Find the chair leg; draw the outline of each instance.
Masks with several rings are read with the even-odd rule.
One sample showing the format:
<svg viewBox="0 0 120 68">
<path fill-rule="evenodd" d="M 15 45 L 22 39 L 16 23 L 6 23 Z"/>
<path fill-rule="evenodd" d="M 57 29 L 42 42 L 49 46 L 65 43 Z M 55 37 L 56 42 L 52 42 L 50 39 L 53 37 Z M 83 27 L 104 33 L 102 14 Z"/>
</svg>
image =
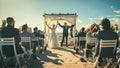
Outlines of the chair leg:
<svg viewBox="0 0 120 68">
<path fill-rule="evenodd" d="M 96 60 L 94 64 L 94 68 L 97 68 L 97 64 L 98 64 L 99 57 L 96 57 Z"/>
<path fill-rule="evenodd" d="M 16 62 L 17 60 L 15 68 L 17 68 L 17 63 L 19 67 L 20 68 L 21 68 L 21 65 L 18 57 L 16 55 Z"/>
</svg>

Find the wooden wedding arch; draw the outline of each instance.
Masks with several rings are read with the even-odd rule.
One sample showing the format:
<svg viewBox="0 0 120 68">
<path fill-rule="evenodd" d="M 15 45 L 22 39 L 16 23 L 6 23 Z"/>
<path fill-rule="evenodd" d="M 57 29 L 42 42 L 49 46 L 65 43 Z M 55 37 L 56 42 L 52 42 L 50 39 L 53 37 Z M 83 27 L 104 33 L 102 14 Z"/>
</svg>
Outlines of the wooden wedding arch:
<svg viewBox="0 0 120 68">
<path fill-rule="evenodd" d="M 46 40 L 48 40 L 49 38 L 50 31 L 46 24 L 45 24 L 46 21 L 48 25 L 52 25 L 54 23 L 55 24 L 57 23 L 57 21 L 62 21 L 62 22 L 66 22 L 68 25 L 75 24 L 74 28 L 73 28 L 73 30 L 76 29 L 76 18 L 77 18 L 77 14 L 76 13 L 66 13 L 67 14 L 59 13 L 59 14 L 54 14 L 52 13 L 52 14 L 47 14 L 47 13 L 44 13 L 43 17 L 44 17 L 44 29 L 46 33 Z M 60 41 L 60 39 L 57 40 Z M 73 31 L 74 32 L 74 31 Z M 74 33 L 73 34 L 74 34 Z"/>
</svg>

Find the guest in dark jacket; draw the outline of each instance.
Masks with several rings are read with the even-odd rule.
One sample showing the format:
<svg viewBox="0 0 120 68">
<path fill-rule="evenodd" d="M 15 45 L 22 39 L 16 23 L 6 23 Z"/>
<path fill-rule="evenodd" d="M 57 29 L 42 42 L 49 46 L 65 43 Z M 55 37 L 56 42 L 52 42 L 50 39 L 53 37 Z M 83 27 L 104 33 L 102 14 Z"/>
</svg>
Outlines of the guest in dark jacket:
<svg viewBox="0 0 120 68">
<path fill-rule="evenodd" d="M 14 28 L 15 21 L 14 20 L 12 17 L 9 17 L 6 19 L 7 23 L 7 27 L 4 27 L 1 31 L 1 37 L 4 38 L 10 38 L 14 37 L 15 38 L 15 42 L 17 54 L 22 54 L 23 52 L 23 51 L 20 45 L 19 44 L 19 43 L 21 40 L 19 32 L 20 31 L 16 28 Z M 10 57 L 14 56 L 14 50 L 12 46 L 3 46 L 3 53 L 7 56 L 5 57 Z"/>
<path fill-rule="evenodd" d="M 82 46 L 84 49 L 86 41 L 80 41 L 80 37 L 86 37 L 86 35 L 85 28 L 83 26 L 82 28 L 78 34 L 77 36 L 78 38 L 78 45 Z"/>
<path fill-rule="evenodd" d="M 98 31 L 97 34 L 93 34 L 97 37 L 98 41 L 98 45 L 95 47 L 99 48 L 96 50 L 99 51 L 100 44 L 99 46 L 100 43 L 101 38 L 103 40 L 113 40 L 117 39 L 117 43 L 116 47 L 118 47 L 118 42 L 119 44 L 118 39 L 119 37 L 116 32 L 112 31 L 110 26 L 111 26 L 109 19 L 105 18 L 101 21 L 101 25 L 103 29 L 103 30 Z M 96 54 L 97 57 L 98 53 L 98 51 Z M 108 51 L 108 53 L 109 53 L 109 52 Z"/>
<path fill-rule="evenodd" d="M 40 46 L 43 47 L 44 45 L 44 37 L 45 39 L 44 32 L 40 30 L 38 31 L 39 35 L 40 39 L 41 38 L 39 41 Z"/>
<path fill-rule="evenodd" d="M 34 32 L 33 33 L 34 37 L 39 37 L 40 35 L 38 31 L 38 28 L 36 27 L 34 27 Z M 39 43 L 38 39 L 37 41 L 33 41 L 34 45 L 33 52 L 34 54 L 36 52 L 36 48 L 39 44 Z"/>
<path fill-rule="evenodd" d="M 99 55 L 100 47 L 100 42 L 101 38 L 103 40 L 116 40 L 117 38 L 117 43 L 116 47 L 118 47 L 118 42 L 119 44 L 118 40 L 118 36 L 116 32 L 112 31 L 110 26 L 111 26 L 109 19 L 105 18 L 101 21 L 101 25 L 103 30 L 98 31 L 97 34 L 93 34 L 97 37 L 98 42 L 96 46 L 97 49 L 96 50 L 95 56 L 98 56 Z M 101 62 L 103 57 L 99 57 L 99 62 Z M 111 54 L 109 52 L 108 50 L 108 54 Z M 113 57 L 115 56 L 114 54 Z M 96 64 L 95 63 L 95 65 L 96 65 Z"/>
<path fill-rule="evenodd" d="M 21 37 L 30 37 L 31 39 L 35 36 L 31 35 L 33 34 L 27 31 L 28 27 L 27 24 L 24 24 L 22 27 L 22 32 L 20 34 Z M 29 44 L 30 46 L 29 42 L 23 42 L 22 45 L 23 46 L 25 47 L 26 51 L 31 49 L 30 48 Z"/>
</svg>

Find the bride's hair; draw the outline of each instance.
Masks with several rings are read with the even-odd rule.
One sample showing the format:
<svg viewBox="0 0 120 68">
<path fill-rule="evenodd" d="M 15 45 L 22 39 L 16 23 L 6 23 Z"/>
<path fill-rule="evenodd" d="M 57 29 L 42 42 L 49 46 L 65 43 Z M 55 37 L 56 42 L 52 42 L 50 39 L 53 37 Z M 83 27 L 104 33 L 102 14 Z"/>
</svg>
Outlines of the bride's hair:
<svg viewBox="0 0 120 68">
<path fill-rule="evenodd" d="M 51 25 L 54 27 L 55 27 L 55 24 Z"/>
</svg>

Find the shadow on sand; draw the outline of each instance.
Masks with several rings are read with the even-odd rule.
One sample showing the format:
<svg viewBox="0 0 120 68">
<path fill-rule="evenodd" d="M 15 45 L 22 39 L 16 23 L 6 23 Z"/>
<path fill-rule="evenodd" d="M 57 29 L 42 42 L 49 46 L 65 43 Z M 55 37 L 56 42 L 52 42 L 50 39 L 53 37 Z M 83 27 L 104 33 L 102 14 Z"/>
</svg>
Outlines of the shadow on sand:
<svg viewBox="0 0 120 68">
<path fill-rule="evenodd" d="M 64 47 L 60 48 L 55 48 L 58 50 L 69 52 L 73 54 L 73 55 L 77 57 L 76 54 L 75 50 L 71 50 L 74 48 L 68 47 Z"/>
<path fill-rule="evenodd" d="M 39 59 L 45 62 L 51 62 L 58 65 L 63 65 L 59 62 L 65 62 L 63 60 L 59 59 L 51 59 L 50 57 L 56 58 L 60 58 L 58 57 L 61 56 L 61 55 L 53 53 L 50 51 L 47 50 L 43 53 L 45 54 L 41 54 L 37 57 L 41 58 Z"/>
<path fill-rule="evenodd" d="M 27 62 L 30 62 L 26 65 L 27 67 L 28 68 L 44 68 L 43 65 L 43 64 L 40 60 L 36 59 L 32 59 Z"/>
</svg>

